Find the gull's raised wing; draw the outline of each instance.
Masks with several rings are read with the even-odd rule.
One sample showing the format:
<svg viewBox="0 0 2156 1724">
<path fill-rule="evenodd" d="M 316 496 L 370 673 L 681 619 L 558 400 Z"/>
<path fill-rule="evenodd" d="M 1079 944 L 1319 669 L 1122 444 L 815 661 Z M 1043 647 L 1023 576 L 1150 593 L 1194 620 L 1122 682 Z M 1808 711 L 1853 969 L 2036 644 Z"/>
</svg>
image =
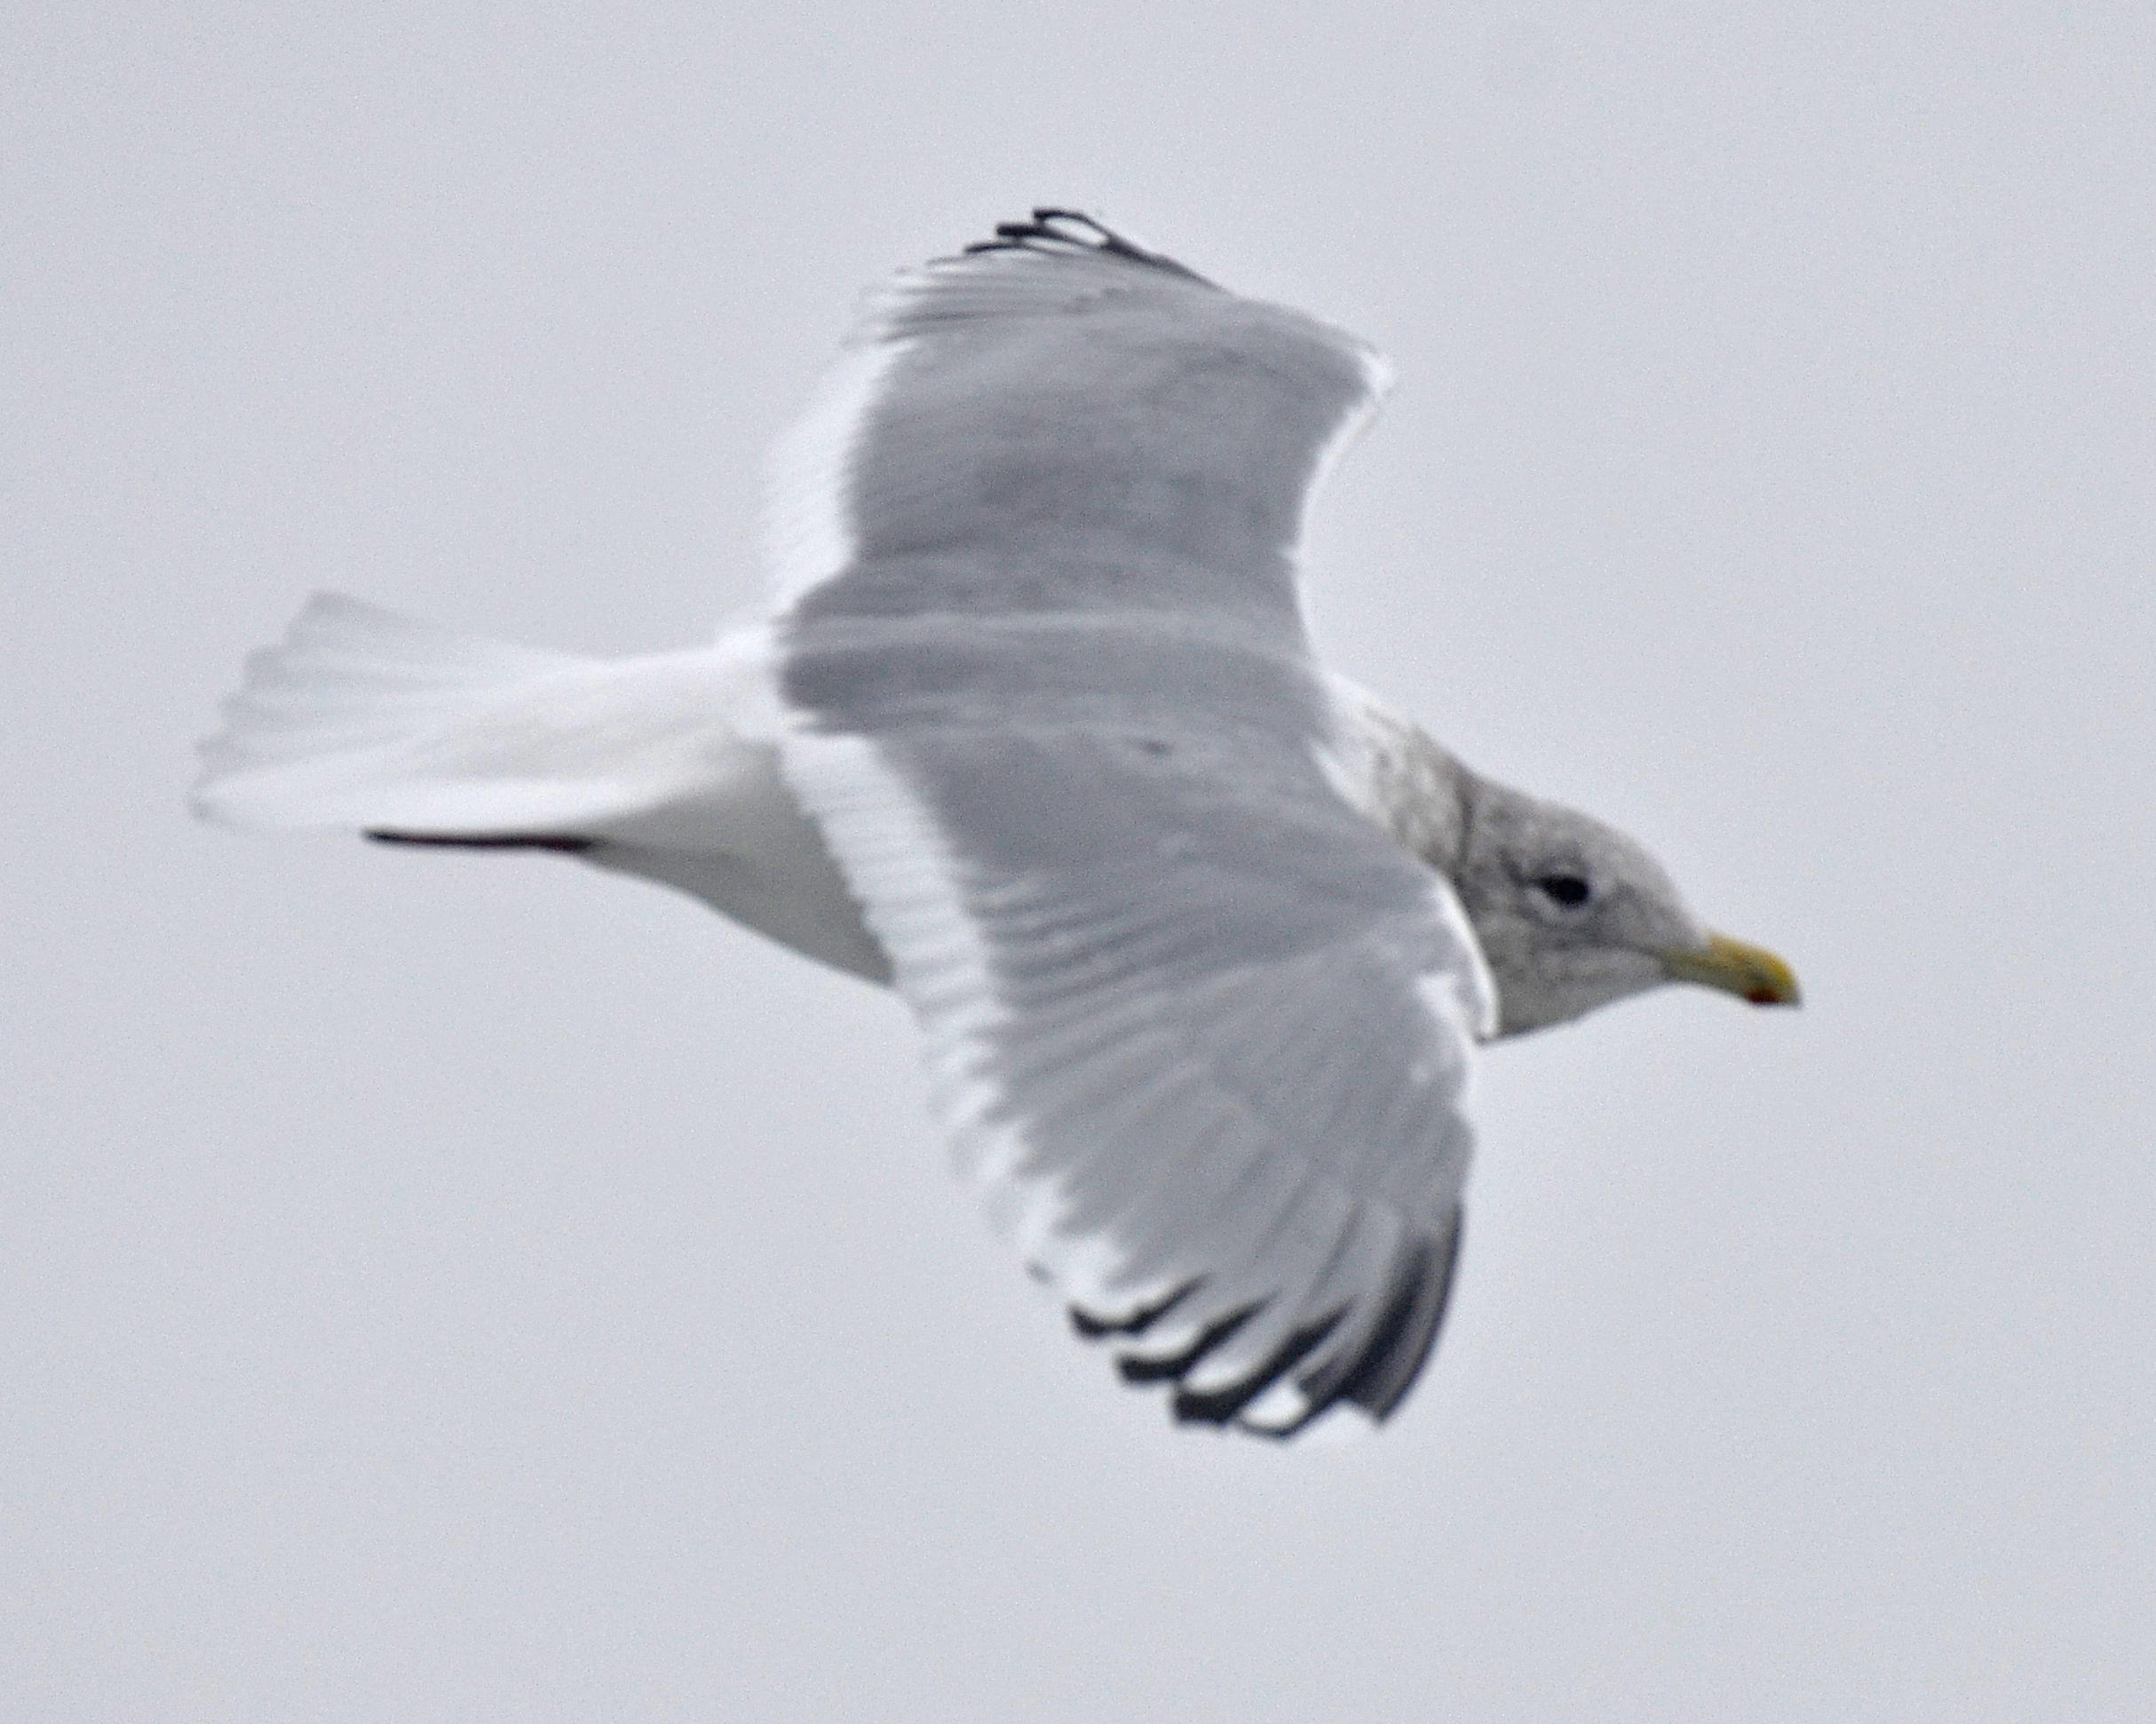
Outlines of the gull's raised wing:
<svg viewBox="0 0 2156 1724">
<path fill-rule="evenodd" d="M 974 250 L 908 271 L 868 296 L 843 358 L 773 462 L 768 546 L 782 602 L 803 601 L 805 617 L 1155 613 L 1189 622 L 1211 617 L 1281 648 L 1304 652 L 1293 565 L 1305 502 L 1330 461 L 1369 417 L 1388 384 L 1388 368 L 1368 345 L 1300 313 L 1241 298 L 1077 217 L 1045 210 Z"/>
</svg>

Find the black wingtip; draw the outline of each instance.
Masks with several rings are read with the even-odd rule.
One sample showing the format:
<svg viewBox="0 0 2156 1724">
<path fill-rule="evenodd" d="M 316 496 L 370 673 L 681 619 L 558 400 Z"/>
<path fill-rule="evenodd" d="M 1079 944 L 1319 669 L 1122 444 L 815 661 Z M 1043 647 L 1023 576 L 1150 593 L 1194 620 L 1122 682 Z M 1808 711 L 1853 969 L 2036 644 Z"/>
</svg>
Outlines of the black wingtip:
<svg viewBox="0 0 2156 1724">
<path fill-rule="evenodd" d="M 1379 1319 L 1362 1347 L 1296 1384 L 1306 1399 L 1301 1416 L 1288 1424 L 1242 1427 L 1246 1429 L 1282 1442 L 1295 1437 L 1336 1407 L 1351 1404 L 1381 1425 L 1399 1408 L 1419 1377 L 1435 1346 L 1455 1281 L 1463 1230 L 1463 1215 L 1456 1211 L 1443 1239 L 1425 1239 L 1410 1250 Z"/>
<path fill-rule="evenodd" d="M 1262 1309 L 1262 1301 L 1245 1305 L 1223 1316 L 1201 1332 L 1182 1352 L 1161 1357 L 1126 1355 L 1117 1358 L 1117 1367 L 1125 1382 L 1141 1384 L 1179 1380 L 1209 1352 L 1237 1332 Z"/>
<path fill-rule="evenodd" d="M 1326 1339 L 1345 1314 L 1340 1309 L 1291 1333 L 1263 1363 L 1242 1377 L 1213 1391 L 1200 1391 L 1179 1387 L 1172 1401 L 1172 1414 L 1178 1422 L 1224 1425 L 1233 1420 Z"/>
<path fill-rule="evenodd" d="M 998 223 L 993 238 L 966 245 L 964 255 L 1020 251 L 1051 257 L 1082 252 L 1114 257 L 1208 287 L 1217 285 L 1176 260 L 1140 247 L 1085 212 L 1059 207 L 1035 207 L 1028 221 Z"/>
<path fill-rule="evenodd" d="M 1388 1418 L 1406 1396 L 1432 1353 L 1449 1301 L 1463 1236 L 1464 1214 L 1456 1212 L 1443 1243 L 1422 1256 L 1353 1371 L 1332 1398 L 1354 1403 L 1380 1422 Z"/>
<path fill-rule="evenodd" d="M 1076 1333 L 1090 1340 L 1111 1335 L 1139 1335 L 1204 1285 L 1204 1277 L 1199 1277 L 1185 1282 L 1152 1304 L 1141 1306 L 1125 1317 L 1108 1317 L 1072 1305 L 1068 1317 Z"/>
<path fill-rule="evenodd" d="M 1455 1277 L 1464 1227 L 1463 1213 L 1456 1208 L 1441 1233 L 1420 1234 L 1407 1242 L 1396 1259 L 1375 1319 L 1343 1341 L 1339 1350 L 1304 1373 L 1296 1369 L 1336 1335 L 1351 1308 L 1341 1306 L 1294 1330 L 1260 1361 L 1217 1386 L 1199 1390 L 1187 1384 L 1202 1363 L 1265 1308 L 1263 1299 L 1226 1311 L 1202 1326 L 1173 1354 L 1119 1353 L 1114 1363 L 1124 1381 L 1135 1385 L 1174 1384 L 1170 1412 L 1177 1423 L 1229 1425 L 1278 1441 L 1290 1440 L 1342 1403 L 1355 1405 L 1377 1423 L 1385 1420 L 1405 1399 L 1433 1350 Z M 1206 1285 L 1200 1277 L 1180 1285 L 1153 1303 L 1114 1316 L 1072 1306 L 1067 1312 L 1075 1333 L 1090 1340 L 1140 1335 Z M 1292 1380 L 1303 1404 L 1290 1420 L 1248 1421 L 1242 1416 L 1275 1384 Z"/>
</svg>

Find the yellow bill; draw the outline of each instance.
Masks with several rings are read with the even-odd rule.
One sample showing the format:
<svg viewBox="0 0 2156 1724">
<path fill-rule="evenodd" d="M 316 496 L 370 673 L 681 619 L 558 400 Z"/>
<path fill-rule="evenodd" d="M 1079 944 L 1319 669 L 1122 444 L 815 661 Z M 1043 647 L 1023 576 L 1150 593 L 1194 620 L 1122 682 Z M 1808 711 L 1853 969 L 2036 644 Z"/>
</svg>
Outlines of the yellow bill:
<svg viewBox="0 0 2156 1724">
<path fill-rule="evenodd" d="M 1787 963 L 1772 952 L 1714 933 L 1701 947 L 1669 949 L 1661 957 L 1669 977 L 1728 992 L 1757 1005 L 1797 1005 L 1801 998 L 1797 979 Z"/>
</svg>

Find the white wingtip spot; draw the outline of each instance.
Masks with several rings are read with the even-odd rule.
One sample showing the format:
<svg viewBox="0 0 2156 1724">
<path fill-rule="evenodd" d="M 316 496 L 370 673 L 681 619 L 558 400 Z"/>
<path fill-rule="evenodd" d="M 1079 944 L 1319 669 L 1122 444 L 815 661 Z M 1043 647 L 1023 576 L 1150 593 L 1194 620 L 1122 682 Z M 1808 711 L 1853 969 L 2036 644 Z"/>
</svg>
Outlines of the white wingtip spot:
<svg viewBox="0 0 2156 1724">
<path fill-rule="evenodd" d="M 1270 1386 L 1240 1413 L 1240 1422 L 1260 1431 L 1278 1433 L 1289 1429 L 1308 1415 L 1310 1404 L 1308 1396 L 1291 1380 L 1283 1377 Z"/>
</svg>

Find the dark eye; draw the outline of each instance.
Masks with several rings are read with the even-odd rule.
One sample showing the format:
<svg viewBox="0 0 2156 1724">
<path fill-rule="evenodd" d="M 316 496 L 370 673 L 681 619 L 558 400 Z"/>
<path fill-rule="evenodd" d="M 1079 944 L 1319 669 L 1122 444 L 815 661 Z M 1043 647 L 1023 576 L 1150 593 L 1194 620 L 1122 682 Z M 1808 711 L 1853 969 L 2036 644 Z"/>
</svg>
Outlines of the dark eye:
<svg viewBox="0 0 2156 1724">
<path fill-rule="evenodd" d="M 1585 903 L 1591 895 L 1591 886 L 1584 877 L 1571 874 L 1552 874 L 1536 878 L 1533 882 L 1536 889 L 1554 903 L 1565 907 L 1575 907 Z"/>
</svg>

